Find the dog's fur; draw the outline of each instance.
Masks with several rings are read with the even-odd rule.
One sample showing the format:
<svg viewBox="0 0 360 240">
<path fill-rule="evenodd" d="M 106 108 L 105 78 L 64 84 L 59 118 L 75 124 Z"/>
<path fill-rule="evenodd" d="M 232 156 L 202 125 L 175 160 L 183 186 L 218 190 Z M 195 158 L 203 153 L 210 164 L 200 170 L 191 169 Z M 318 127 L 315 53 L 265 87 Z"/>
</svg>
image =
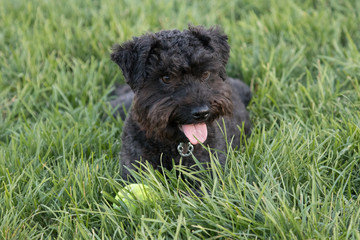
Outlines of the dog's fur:
<svg viewBox="0 0 360 240">
<path fill-rule="evenodd" d="M 167 30 L 152 34 L 150 33 L 113 47 L 111 55 L 111 59 L 120 66 L 126 81 L 128 85 L 118 87 L 114 93 L 119 97 L 111 102 L 112 106 L 117 108 L 121 117 L 125 118 L 124 107 L 129 110 L 123 129 L 120 162 L 122 166 L 122 175 L 125 179 L 130 176 L 128 169 L 136 169 L 139 161 L 147 161 L 156 169 L 162 166 L 168 169 L 179 163 L 181 157 L 177 149 L 179 142 L 189 142 L 180 126 L 188 124 L 206 123 L 208 135 L 203 144 L 213 149 L 217 149 L 223 152 L 227 150 L 225 135 L 234 148 L 240 144 L 241 128 L 245 131 L 245 135 L 250 135 L 250 124 L 249 115 L 245 107 L 251 99 L 251 93 L 249 87 L 238 79 L 228 78 L 225 69 L 229 56 L 229 47 L 226 35 L 217 27 L 207 29 L 201 26 L 191 26 L 184 31 L 174 30 Z M 208 163 L 210 159 L 209 152 L 199 144 L 195 144 L 193 154 L 200 163 Z M 182 165 L 192 167 L 195 163 L 193 156 L 182 157 Z M 225 164 L 225 154 L 219 154 L 220 163 Z M 226 135 L 223 129 L 223 119 L 226 127 Z"/>
</svg>

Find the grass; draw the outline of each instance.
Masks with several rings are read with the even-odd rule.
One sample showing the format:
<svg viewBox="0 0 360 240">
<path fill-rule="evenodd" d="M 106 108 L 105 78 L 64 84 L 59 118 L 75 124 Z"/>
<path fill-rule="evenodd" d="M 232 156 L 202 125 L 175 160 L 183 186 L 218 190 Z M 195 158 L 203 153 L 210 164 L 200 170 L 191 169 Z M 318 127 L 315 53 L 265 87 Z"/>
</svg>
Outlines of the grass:
<svg viewBox="0 0 360 240">
<path fill-rule="evenodd" d="M 270 239 L 360 239 L 360 30 L 360 2 L 355 0 L 255 1 L 194 1 L 108 0 L 54 1 L 16 0 L 0 2 L 0 239 Z M 114 82 L 124 82 L 121 73 L 109 58 L 110 46 L 149 31 L 177 28 L 184 29 L 188 23 L 209 26 L 219 24 L 229 36 L 231 58 L 227 67 L 229 75 L 243 78 L 252 88 L 254 97 L 249 107 L 253 124 L 253 133 L 240 150 L 230 150 L 226 168 L 219 167 L 215 158 L 213 162 L 213 174 L 201 172 L 196 175 L 178 166 L 178 170 L 190 179 L 198 179 L 205 194 L 203 199 L 189 193 L 191 185 L 176 177 L 175 171 L 155 172 L 145 166 L 137 178 L 156 191 L 159 199 L 146 202 L 135 202 L 138 208 L 129 208 L 120 204 L 116 211 L 112 206 L 116 192 L 125 184 L 119 177 L 118 155 L 121 145 L 120 139 L 122 122 L 109 116 L 111 111 L 106 104 Z"/>
</svg>

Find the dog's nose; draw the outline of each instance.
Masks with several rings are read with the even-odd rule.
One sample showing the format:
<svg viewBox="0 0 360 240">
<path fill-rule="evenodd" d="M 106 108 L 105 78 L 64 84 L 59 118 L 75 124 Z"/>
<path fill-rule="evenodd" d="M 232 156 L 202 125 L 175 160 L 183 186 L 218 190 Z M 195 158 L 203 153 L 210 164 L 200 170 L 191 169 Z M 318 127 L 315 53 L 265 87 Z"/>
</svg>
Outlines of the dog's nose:
<svg viewBox="0 0 360 240">
<path fill-rule="evenodd" d="M 208 106 L 204 105 L 205 106 L 201 106 L 193 108 L 191 112 L 192 115 L 195 120 L 203 120 L 207 119 L 208 115 L 209 117 L 210 110 Z"/>
</svg>

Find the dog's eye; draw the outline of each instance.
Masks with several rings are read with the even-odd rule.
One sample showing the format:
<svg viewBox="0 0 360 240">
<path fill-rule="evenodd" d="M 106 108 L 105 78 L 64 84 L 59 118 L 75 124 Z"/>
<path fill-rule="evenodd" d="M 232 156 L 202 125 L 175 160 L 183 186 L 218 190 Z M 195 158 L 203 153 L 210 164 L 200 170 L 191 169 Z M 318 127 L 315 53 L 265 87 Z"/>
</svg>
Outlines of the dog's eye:
<svg viewBox="0 0 360 240">
<path fill-rule="evenodd" d="M 168 76 L 164 76 L 159 79 L 163 82 L 163 83 L 168 84 L 171 82 L 171 78 Z"/>
<path fill-rule="evenodd" d="M 210 76 L 210 72 L 208 71 L 204 71 L 206 72 L 203 72 L 201 76 L 201 80 L 203 80 L 203 81 L 208 79 Z"/>
</svg>

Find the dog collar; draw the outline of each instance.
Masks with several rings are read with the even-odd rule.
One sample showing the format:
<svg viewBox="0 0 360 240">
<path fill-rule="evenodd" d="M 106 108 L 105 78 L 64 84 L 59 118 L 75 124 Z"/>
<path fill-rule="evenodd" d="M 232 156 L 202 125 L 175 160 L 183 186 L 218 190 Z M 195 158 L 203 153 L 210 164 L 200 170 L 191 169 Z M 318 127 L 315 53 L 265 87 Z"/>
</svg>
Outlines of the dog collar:
<svg viewBox="0 0 360 240">
<path fill-rule="evenodd" d="M 186 157 L 191 156 L 194 149 L 193 145 L 190 142 L 186 143 L 180 142 L 178 146 L 177 145 L 177 149 L 179 153 L 182 157 Z"/>
</svg>

